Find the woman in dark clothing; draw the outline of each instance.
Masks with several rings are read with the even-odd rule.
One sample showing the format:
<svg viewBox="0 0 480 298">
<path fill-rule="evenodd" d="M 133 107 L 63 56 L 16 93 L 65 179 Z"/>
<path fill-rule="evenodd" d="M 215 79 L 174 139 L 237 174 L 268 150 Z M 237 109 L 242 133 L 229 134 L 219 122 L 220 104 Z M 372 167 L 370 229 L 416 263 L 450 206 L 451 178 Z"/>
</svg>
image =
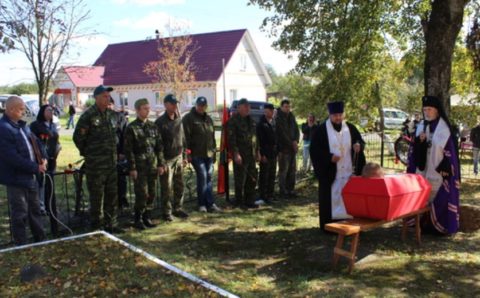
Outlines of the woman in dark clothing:
<svg viewBox="0 0 480 298">
<path fill-rule="evenodd" d="M 53 181 L 53 175 L 56 169 L 56 160 L 61 147 L 59 143 L 59 135 L 56 126 L 53 122 L 53 108 L 49 105 L 43 105 L 39 110 L 36 121 L 32 122 L 30 126 L 31 131 L 35 134 L 44 146 L 48 157 L 47 173 L 52 179 L 47 178 L 45 179 L 39 179 L 40 183 L 40 203 L 43 210 L 50 210 L 50 197 L 52 197 L 52 210 L 55 210 L 55 194 L 51 192 L 54 188 Z"/>
</svg>

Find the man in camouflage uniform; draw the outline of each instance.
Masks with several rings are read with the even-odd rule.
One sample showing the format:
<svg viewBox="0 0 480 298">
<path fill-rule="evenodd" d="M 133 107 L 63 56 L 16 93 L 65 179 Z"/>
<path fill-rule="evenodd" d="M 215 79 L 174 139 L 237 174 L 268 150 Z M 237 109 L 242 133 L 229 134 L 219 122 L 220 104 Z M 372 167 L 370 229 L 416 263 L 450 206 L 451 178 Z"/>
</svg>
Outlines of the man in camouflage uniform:
<svg viewBox="0 0 480 298">
<path fill-rule="evenodd" d="M 183 204 L 184 187 L 183 174 L 183 169 L 187 164 L 185 153 L 186 143 L 182 124 L 182 120 L 179 114 L 177 104 L 178 102 L 174 95 L 168 94 L 164 99 L 165 111 L 163 115 L 158 118 L 155 122 L 161 134 L 163 143 L 164 153 L 164 163 L 162 164 L 165 168 L 165 174 L 161 177 L 162 211 L 164 220 L 169 221 L 173 220 L 172 215 L 181 218 L 187 218 L 188 214 L 182 210 Z"/>
<path fill-rule="evenodd" d="M 257 181 L 257 176 L 256 161 L 260 159 L 256 137 L 256 127 L 253 118 L 249 115 L 250 111 L 250 105 L 247 99 L 243 98 L 238 101 L 237 112 L 228 122 L 228 135 L 229 149 L 233 152 L 234 165 L 235 187 L 235 198 L 236 204 L 243 204 L 247 208 L 259 208 L 255 203 L 255 189 Z"/>
<path fill-rule="evenodd" d="M 156 125 L 148 119 L 150 111 L 150 106 L 147 99 L 143 98 L 135 101 L 135 107 L 138 118 L 128 125 L 125 134 L 125 153 L 128 163 L 130 176 L 134 180 L 135 200 L 135 204 L 134 227 L 143 231 L 147 227 L 155 227 L 151 220 L 151 211 L 155 197 L 157 176 L 164 174 L 164 168 L 161 166 L 164 162 L 163 157 L 161 136 Z"/>
<path fill-rule="evenodd" d="M 100 85 L 94 89 L 95 104 L 84 111 L 77 123 L 73 136 L 73 140 L 80 153 L 85 159 L 84 168 L 87 180 L 87 185 L 90 197 L 90 205 L 91 225 L 93 229 L 101 228 L 101 211 L 103 206 L 103 213 L 104 225 L 106 232 L 122 233 L 124 231 L 116 227 L 116 206 L 118 205 L 117 188 L 117 170 L 116 166 L 117 162 L 116 135 L 116 119 L 113 111 L 108 108 L 110 97 L 110 92 L 114 89 Z"/>
</svg>

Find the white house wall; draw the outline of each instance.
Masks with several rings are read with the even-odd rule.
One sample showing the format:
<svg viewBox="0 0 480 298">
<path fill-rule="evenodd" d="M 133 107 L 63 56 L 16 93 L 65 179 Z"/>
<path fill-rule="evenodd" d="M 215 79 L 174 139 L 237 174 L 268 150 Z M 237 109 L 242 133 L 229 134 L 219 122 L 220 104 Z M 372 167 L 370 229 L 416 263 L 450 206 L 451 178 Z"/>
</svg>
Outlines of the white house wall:
<svg viewBox="0 0 480 298">
<path fill-rule="evenodd" d="M 120 94 L 127 91 L 128 97 L 128 108 L 133 110 L 135 101 L 141 98 L 145 98 L 149 101 L 153 112 L 164 110 L 163 101 L 163 97 L 166 93 L 164 90 L 157 86 L 150 84 L 146 84 L 142 85 L 134 85 L 112 86 L 115 90 L 110 93 L 115 102 L 115 106 L 121 107 Z M 194 91 L 193 97 L 190 102 L 182 101 L 180 105 L 181 112 L 189 110 L 194 102 L 196 97 L 203 96 L 207 98 L 209 105 L 213 107 L 215 100 L 215 88 L 213 83 L 205 83 L 212 87 L 205 87 L 193 86 L 190 90 Z M 156 99 L 156 92 L 160 91 L 161 97 L 158 103 Z M 204 86 L 205 84 L 198 83 Z"/>
<path fill-rule="evenodd" d="M 254 52 L 251 48 L 249 43 L 246 37 L 244 37 L 237 48 L 232 57 L 226 66 L 225 73 L 226 95 L 227 105 L 230 105 L 231 101 L 235 99 L 245 98 L 257 101 L 266 101 L 266 89 L 264 81 L 260 75 L 262 73 L 258 64 L 258 63 L 262 63 L 260 59 L 256 59 Z M 217 104 L 222 104 L 224 96 L 223 79 L 221 76 L 216 87 L 217 99 Z M 236 94 L 235 98 L 232 98 L 231 90 L 236 90 Z"/>
</svg>

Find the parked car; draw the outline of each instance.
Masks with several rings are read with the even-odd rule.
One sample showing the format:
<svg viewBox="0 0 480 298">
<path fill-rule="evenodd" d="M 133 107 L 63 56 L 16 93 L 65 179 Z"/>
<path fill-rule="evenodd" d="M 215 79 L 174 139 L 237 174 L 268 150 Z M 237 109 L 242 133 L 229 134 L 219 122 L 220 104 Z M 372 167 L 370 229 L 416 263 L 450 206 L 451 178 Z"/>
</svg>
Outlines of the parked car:
<svg viewBox="0 0 480 298">
<path fill-rule="evenodd" d="M 21 96 L 20 97 L 25 102 L 26 110 L 23 119 L 25 121 L 28 123 L 35 121 L 39 110 L 38 100 L 34 98 L 25 98 Z M 3 115 L 5 108 L 5 104 L 7 100 L 11 95 L 0 95 L 0 115 Z M 60 122 L 58 117 L 54 115 L 53 118 L 53 122 L 56 126 L 58 130 L 61 128 Z"/>
<path fill-rule="evenodd" d="M 258 123 L 261 117 L 264 113 L 264 105 L 268 102 L 262 101 L 249 101 L 251 109 L 250 112 L 251 117 L 255 120 L 256 123 Z M 238 102 L 240 100 L 234 100 L 231 104 L 230 108 L 229 109 L 230 116 L 234 115 L 236 113 Z"/>
<path fill-rule="evenodd" d="M 389 129 L 402 128 L 403 124 L 409 117 L 408 113 L 405 112 L 401 110 L 393 108 L 385 108 L 383 109 L 384 115 L 384 126 Z"/>
</svg>

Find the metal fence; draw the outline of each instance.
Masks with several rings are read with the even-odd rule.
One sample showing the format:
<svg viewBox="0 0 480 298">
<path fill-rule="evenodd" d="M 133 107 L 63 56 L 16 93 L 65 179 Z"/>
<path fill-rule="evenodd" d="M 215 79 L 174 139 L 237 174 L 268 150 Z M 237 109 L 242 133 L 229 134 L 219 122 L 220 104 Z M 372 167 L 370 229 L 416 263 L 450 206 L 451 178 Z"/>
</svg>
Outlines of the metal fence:
<svg viewBox="0 0 480 298">
<path fill-rule="evenodd" d="M 406 166 L 395 156 L 395 142 L 402 136 L 398 135 L 384 134 L 383 141 L 380 133 L 373 132 L 369 133 L 363 134 L 364 141 L 366 142 L 365 153 L 367 161 L 376 162 L 386 169 L 392 172 L 406 172 Z M 473 161 L 472 146 L 467 143 L 459 143 L 459 158 L 461 169 L 461 175 L 462 179 L 473 180 L 480 180 L 480 176 L 474 174 L 473 167 Z"/>
<path fill-rule="evenodd" d="M 89 228 L 88 215 L 89 204 L 85 178 L 78 169 L 73 171 L 59 172 L 54 175 L 56 205 L 52 209 L 57 211 L 56 217 L 69 228 L 82 231 Z M 391 135 L 384 135 L 383 141 L 380 133 L 367 133 L 362 136 L 366 143 L 365 152 L 367 161 L 380 163 L 388 172 L 405 172 L 406 168 L 395 156 L 394 145 L 397 136 Z M 9 209 L 5 187 L 0 185 L 0 246 L 5 246 L 12 243 L 10 230 Z M 463 179 L 480 179 L 480 177 L 473 174 L 472 148 L 461 144 L 459 155 Z M 185 172 L 185 203 L 196 200 L 195 173 L 190 165 Z M 44 216 L 44 225 L 49 232 L 49 237 L 57 237 L 65 234 L 67 230 L 51 218 Z M 127 177 L 127 200 L 131 207 L 119 213 L 119 217 L 127 218 L 131 216 L 134 203 L 133 182 Z M 297 156 L 298 179 L 311 177 L 311 173 L 305 173 L 302 169 L 303 160 L 301 148 Z M 156 198 L 154 202 L 154 209 L 158 210 L 161 206 L 160 183 L 158 183 Z M 230 165 L 230 191 L 233 192 L 233 171 Z M 215 187 L 217 175 L 215 173 L 213 182 Z M 300 143 L 300 148 L 304 147 Z"/>
<path fill-rule="evenodd" d="M 49 237 L 57 237 L 62 236 L 68 233 L 68 229 L 84 231 L 82 229 L 89 229 L 89 196 L 86 184 L 86 178 L 79 169 L 75 170 L 55 173 L 53 177 L 55 193 L 55 198 L 50 200 L 51 204 L 47 204 L 46 208 L 48 215 L 42 217 L 44 226 Z M 0 247 L 9 245 L 13 243 L 11 234 L 10 211 L 5 186 L 0 185 Z M 195 182 L 195 175 L 190 165 L 185 170 L 185 202 L 187 203 L 196 199 L 194 186 Z M 130 207 L 119 211 L 118 215 L 120 219 L 129 219 L 132 215 L 134 203 L 134 196 L 133 183 L 127 175 L 127 188 L 126 197 Z M 161 205 L 160 184 L 158 180 L 156 192 L 156 197 L 153 204 L 154 210 L 159 210 Z"/>
</svg>

